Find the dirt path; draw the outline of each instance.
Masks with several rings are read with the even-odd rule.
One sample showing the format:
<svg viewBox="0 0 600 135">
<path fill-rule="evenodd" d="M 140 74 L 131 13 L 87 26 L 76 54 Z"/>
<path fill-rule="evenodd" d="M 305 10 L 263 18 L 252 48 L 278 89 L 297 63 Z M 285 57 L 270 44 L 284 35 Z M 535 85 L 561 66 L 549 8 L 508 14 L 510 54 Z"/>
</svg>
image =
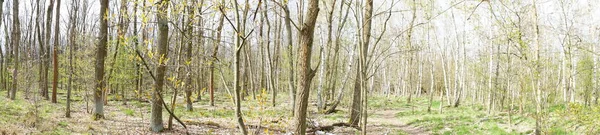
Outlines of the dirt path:
<svg viewBox="0 0 600 135">
<path fill-rule="evenodd" d="M 407 134 L 412 135 L 427 135 L 432 134 L 426 130 L 426 129 L 409 125 L 401 121 L 396 118 L 396 114 L 401 111 L 397 110 L 380 110 L 378 111 L 374 111 L 372 116 L 369 117 L 368 120 L 369 123 L 372 123 L 373 128 L 377 129 L 382 128 L 382 130 L 387 130 L 386 133 L 394 133 L 391 131 L 398 131 L 398 130 L 402 131 Z"/>
</svg>

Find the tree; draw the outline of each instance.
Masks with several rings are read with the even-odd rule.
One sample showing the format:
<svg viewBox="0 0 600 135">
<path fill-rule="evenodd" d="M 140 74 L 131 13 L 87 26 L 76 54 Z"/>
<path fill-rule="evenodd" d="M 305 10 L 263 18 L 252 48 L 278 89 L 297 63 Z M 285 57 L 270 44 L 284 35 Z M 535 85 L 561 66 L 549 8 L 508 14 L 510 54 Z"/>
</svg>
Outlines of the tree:
<svg viewBox="0 0 600 135">
<path fill-rule="evenodd" d="M 235 15 L 237 24 L 237 28 L 226 15 L 224 7 L 225 2 L 222 0 L 222 5 L 219 7 L 221 12 L 233 28 L 235 31 L 236 36 L 234 54 L 234 63 L 233 61 L 234 67 L 234 81 L 235 103 L 236 107 L 235 114 L 240 132 L 244 135 L 248 134 L 243 118 L 241 110 L 241 99 L 242 101 L 241 92 L 241 88 L 240 84 L 242 83 L 240 77 L 240 61 L 241 53 L 243 48 L 246 44 L 246 40 L 247 36 L 246 36 L 244 27 L 241 25 L 245 25 L 245 20 L 242 24 L 242 19 L 239 14 L 239 5 L 237 0 L 233 0 L 235 8 Z M 246 0 L 246 7 L 249 4 Z M 244 11 L 247 12 L 247 10 Z"/>
<path fill-rule="evenodd" d="M 359 55 L 360 59 L 359 60 L 359 66 L 361 74 L 360 79 L 363 99 L 362 118 L 363 119 L 362 132 L 363 135 L 366 135 L 367 129 L 367 101 L 367 94 L 368 94 L 366 85 L 369 77 L 367 76 L 369 59 L 367 59 L 369 54 L 368 53 L 369 44 L 371 36 L 372 13 L 373 11 L 373 0 L 367 0 L 366 3 L 366 7 L 365 12 L 363 18 L 363 32 L 362 34 L 363 38 L 363 42 L 361 45 Z"/>
<path fill-rule="evenodd" d="M 213 43 L 214 45 L 214 49 L 211 56 L 211 60 L 209 62 L 210 74 L 209 79 L 210 105 L 213 106 L 214 106 L 214 68 L 215 70 L 214 64 L 217 59 L 217 57 L 219 46 L 221 42 L 221 37 L 222 33 L 225 14 L 221 14 L 221 16 L 220 16 L 217 28 L 217 32 L 216 41 L 215 39 Z M 224 6 L 225 3 L 223 1 L 221 4 L 220 6 Z"/>
<path fill-rule="evenodd" d="M 61 0 L 57 0 L 56 6 L 57 8 L 55 26 L 55 30 L 53 52 L 53 79 L 52 98 L 52 103 L 57 103 L 57 89 L 59 72 L 58 71 L 58 57 L 57 50 L 59 42 L 59 36 L 60 26 L 59 28 L 60 20 L 60 4 Z"/>
<path fill-rule="evenodd" d="M 20 23 L 19 20 L 19 1 L 17 0 L 13 0 L 13 16 L 12 37 L 13 50 L 14 60 L 14 66 L 11 92 L 10 97 L 11 100 L 15 100 L 17 88 L 18 88 L 18 83 L 17 78 L 18 80 L 17 74 L 18 76 L 19 62 L 19 45 L 21 37 Z"/>
<path fill-rule="evenodd" d="M 316 71 L 312 69 L 311 64 L 311 60 L 314 31 L 315 26 L 319 11 L 319 0 L 310 0 L 308 10 L 306 13 L 307 15 L 300 29 L 300 47 L 298 53 L 298 65 L 299 69 L 298 74 L 298 80 L 297 87 L 299 91 L 296 99 L 298 104 L 295 110 L 296 112 L 294 116 L 294 133 L 299 134 L 305 134 L 306 128 L 306 117 L 308 101 L 310 91 L 310 87 L 311 83 Z"/>
<path fill-rule="evenodd" d="M 5 62 L 6 56 L 3 54 L 5 53 L 0 53 L 0 89 L 3 90 L 7 90 L 8 97 L 10 93 L 7 87 L 4 85 L 6 81 L 5 76 L 5 70 L 4 66 L 6 65 Z M 3 6 L 4 4 L 4 0 L 0 0 L 0 23 L 1 25 L 4 21 L 4 10 Z M 0 46 L 0 51 L 2 51 L 1 47 Z M 4 41 L 8 41 L 8 39 L 9 38 L 6 38 L 7 40 Z M 7 28 L 5 27 L 5 29 L 9 29 Z M 5 35 L 6 37 L 9 35 Z M 4 44 L 9 44 L 7 43 L 6 43 Z"/>
<path fill-rule="evenodd" d="M 45 27 L 46 29 L 44 47 L 40 46 L 41 54 L 43 55 L 42 58 L 40 77 L 40 81 L 42 92 L 42 96 L 44 96 L 46 100 L 50 100 L 48 90 L 48 82 L 49 58 L 51 31 L 52 14 L 55 1 L 56 0 L 50 0 L 47 11 L 46 12 L 46 22 Z"/>
<path fill-rule="evenodd" d="M 166 66 L 168 53 L 168 30 L 169 32 L 167 15 L 168 5 L 168 0 L 161 0 L 157 6 L 158 11 L 156 15 L 158 24 L 158 47 L 157 49 L 158 53 L 157 57 L 158 61 L 158 65 L 156 68 L 156 79 L 152 96 L 152 105 L 150 122 L 151 130 L 154 132 L 160 132 L 164 129 L 163 125 L 162 114 L 162 104 L 163 100 L 159 94 L 162 92 L 164 83 L 165 72 L 167 68 Z"/>
<path fill-rule="evenodd" d="M 73 65 L 73 53 L 76 42 L 75 40 L 76 38 L 76 32 L 75 34 L 77 15 L 79 7 L 79 2 L 80 1 L 76 0 L 71 2 L 71 8 L 70 18 L 69 37 L 69 72 L 70 70 L 69 75 L 67 87 L 67 92 L 66 113 L 66 117 L 69 118 L 71 117 L 71 112 L 70 108 L 71 104 L 71 91 L 72 87 L 73 75 L 75 71 Z"/>
<path fill-rule="evenodd" d="M 535 133 L 536 135 L 540 135 L 541 133 L 541 117 L 540 119 L 542 112 L 541 107 L 542 101 L 541 96 L 542 98 L 541 87 L 540 89 L 541 84 L 540 77 L 541 79 L 540 54 L 540 36 L 539 38 L 540 31 L 538 21 L 538 13 L 536 0 L 533 0 L 533 9 L 534 13 L 533 17 L 534 27 L 534 36 L 533 41 L 535 54 L 534 59 L 534 63 L 532 67 L 532 75 L 533 81 L 531 81 L 535 84 L 531 85 L 534 87 L 536 102 L 535 101 L 536 108 L 535 115 Z"/>
<path fill-rule="evenodd" d="M 329 80 L 325 80 L 328 76 L 330 72 L 326 72 L 325 70 L 329 67 L 328 61 L 329 57 L 329 49 L 333 44 L 332 40 L 332 36 L 333 14 L 335 10 L 335 4 L 337 0 L 333 0 L 329 10 L 327 13 L 327 41 L 325 49 L 324 50 L 326 51 L 321 52 L 321 61 L 324 65 L 320 68 L 319 79 L 318 89 L 317 96 L 317 101 L 318 101 L 317 105 L 319 112 L 323 112 L 326 108 L 326 104 L 327 98 L 323 100 L 324 88 L 327 92 L 328 91 L 327 84 L 333 82 Z M 331 95 L 326 93 L 325 97 L 329 97 Z"/>
<path fill-rule="evenodd" d="M 191 67 L 192 57 L 193 44 L 192 39 L 193 26 L 192 25 L 195 18 L 195 14 L 193 9 L 192 6 L 188 6 L 187 8 L 189 16 L 188 18 L 187 29 L 187 33 L 186 33 L 188 38 L 186 42 L 187 42 L 186 53 L 186 67 L 187 71 L 185 83 L 185 87 L 186 91 L 185 90 L 186 104 L 186 110 L 189 111 L 193 111 L 192 100 L 191 98 L 193 89 L 192 86 L 192 71 Z M 192 4 L 196 4 L 197 0 L 193 0 Z M 204 0 L 202 0 L 201 3 L 204 3 Z M 202 7 L 200 7 L 201 11 Z M 202 23 L 202 21 L 199 22 Z"/>
<path fill-rule="evenodd" d="M 353 126 L 357 126 L 360 121 L 360 118 L 363 118 L 364 123 L 366 127 L 366 115 L 362 117 L 360 113 L 364 114 L 366 110 L 361 110 L 366 108 L 362 105 L 366 96 L 366 91 L 366 85 L 368 80 L 367 75 L 368 60 L 367 59 L 369 44 L 371 36 L 372 11 L 373 1 L 371 0 L 367 0 L 363 18 L 362 23 L 363 29 L 362 27 L 361 42 L 359 45 L 359 62 L 358 66 L 357 75 L 354 86 L 353 99 L 350 117 L 350 121 L 349 123 Z"/>
<path fill-rule="evenodd" d="M 288 3 L 289 4 L 287 0 L 281 0 L 284 2 L 282 6 L 281 4 L 279 5 L 283 8 L 285 15 L 285 24 L 287 40 L 286 41 L 288 56 L 290 59 L 288 63 L 290 68 L 289 71 L 289 85 L 290 97 L 292 97 L 292 115 L 295 115 L 296 110 L 295 109 L 297 105 L 296 98 L 296 91 L 297 89 L 295 84 L 295 80 L 294 76 L 297 74 L 295 74 L 294 65 L 293 47 L 292 43 L 293 41 L 292 34 L 291 19 L 290 12 L 288 7 Z"/>
<path fill-rule="evenodd" d="M 104 108 L 103 110 L 104 105 L 102 96 L 105 89 L 105 83 L 104 79 L 105 65 L 104 63 L 107 52 L 108 28 L 108 11 L 107 13 L 108 7 L 108 0 L 101 0 L 100 5 L 101 3 L 100 12 L 100 23 L 98 41 L 96 51 L 95 74 L 95 84 L 94 97 L 95 109 L 93 114 L 93 118 L 97 120 L 98 119 L 104 119 Z"/>
</svg>

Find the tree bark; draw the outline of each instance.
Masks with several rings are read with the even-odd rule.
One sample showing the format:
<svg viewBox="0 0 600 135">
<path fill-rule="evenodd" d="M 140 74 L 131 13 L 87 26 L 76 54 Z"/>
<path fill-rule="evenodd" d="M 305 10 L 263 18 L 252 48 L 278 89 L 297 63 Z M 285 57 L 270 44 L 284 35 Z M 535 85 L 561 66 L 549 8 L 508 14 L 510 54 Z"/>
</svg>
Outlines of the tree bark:
<svg viewBox="0 0 600 135">
<path fill-rule="evenodd" d="M 360 52 L 360 57 L 359 66 L 361 69 L 361 78 L 360 76 L 361 82 L 361 86 L 363 99 L 362 120 L 362 135 L 366 135 L 367 131 L 367 120 L 368 114 L 367 116 L 368 104 L 368 93 L 366 85 L 369 79 L 367 76 L 369 60 L 368 59 L 368 49 L 370 41 L 371 35 L 372 14 L 373 10 L 373 0 L 367 0 L 366 3 L 366 7 L 365 12 L 363 18 L 363 41 Z"/>
<path fill-rule="evenodd" d="M 167 16 L 168 4 L 168 0 L 161 0 L 157 5 L 158 12 L 156 13 L 158 25 L 158 47 L 157 49 L 158 53 L 157 57 L 158 61 L 158 65 L 156 69 L 157 76 L 154 87 L 155 85 L 154 91 L 152 95 L 153 100 L 152 105 L 150 122 L 151 130 L 154 132 L 160 132 L 164 129 L 163 125 L 162 112 L 162 98 L 158 95 L 162 92 L 164 83 L 165 72 L 167 68 L 166 66 L 166 62 L 168 54 L 168 21 Z"/>
<path fill-rule="evenodd" d="M 48 88 L 48 79 L 49 61 L 49 57 L 51 33 L 51 28 L 52 16 L 55 0 L 50 0 L 46 14 L 46 22 L 45 26 L 46 30 L 45 37 L 45 46 L 40 49 L 43 50 L 43 57 L 42 61 L 43 65 L 42 72 L 40 76 L 41 78 L 41 87 L 43 92 L 42 96 L 43 95 L 47 101 L 50 99 Z"/>
<path fill-rule="evenodd" d="M 57 0 L 56 6 L 57 8 L 56 15 L 54 39 L 53 54 L 53 79 L 52 98 L 52 103 L 57 103 L 57 96 L 58 78 L 59 74 L 58 69 L 58 57 L 57 50 L 59 42 L 59 36 L 60 26 L 59 28 L 60 20 L 60 6 L 61 0 Z"/>
<path fill-rule="evenodd" d="M 316 21 L 318 16 L 319 10 L 319 0 L 310 0 L 308 10 L 306 13 L 307 15 L 300 31 L 300 46 L 298 60 L 298 66 L 300 69 L 298 72 L 298 81 L 297 86 L 298 90 L 297 101 L 298 105 L 295 110 L 296 112 L 294 116 L 294 133 L 302 135 L 305 134 L 306 128 L 306 117 L 308 101 L 310 90 L 310 86 L 313 78 L 315 74 L 315 70 L 311 69 L 311 60 L 314 31 Z"/>
<path fill-rule="evenodd" d="M 3 67 L 8 65 L 6 64 L 5 63 L 7 57 L 3 54 L 5 53 L 0 53 L 0 86 L 0 90 L 7 90 L 7 94 L 11 94 L 10 93 L 5 85 L 4 85 L 6 81 L 5 76 L 5 67 Z M 4 4 L 4 0 L 0 0 L 0 23 L 1 25 L 4 21 L 4 10 L 3 6 Z M 0 52 L 3 52 L 2 48 L 0 46 Z M 4 35 L 7 37 L 8 37 L 8 35 Z M 6 38 L 7 40 L 5 41 L 8 41 L 8 38 Z M 7 28 L 5 27 L 5 29 L 9 29 Z M 4 43 L 7 44 L 9 43 Z M 6 95 L 8 96 L 10 95 Z"/>
<path fill-rule="evenodd" d="M 107 52 L 106 48 L 107 44 L 108 22 L 108 16 L 105 14 L 108 14 L 108 0 L 103 0 L 99 3 L 101 4 L 100 13 L 100 32 L 98 37 L 98 41 L 96 53 L 95 72 L 95 88 L 94 93 L 95 107 L 94 111 L 93 116 L 95 120 L 104 118 L 104 111 L 103 109 L 104 105 L 102 95 L 105 88 L 104 74 L 105 66 L 105 59 Z"/>
<path fill-rule="evenodd" d="M 185 83 L 185 87 L 186 91 L 185 90 L 186 106 L 186 110 L 189 111 L 193 111 L 192 98 L 191 100 L 192 92 L 192 68 L 191 70 L 192 54 L 193 47 L 192 36 L 193 29 L 192 25 L 195 18 L 195 14 L 193 9 L 192 6 L 188 6 L 188 14 L 189 14 L 187 26 L 187 33 L 186 33 L 188 38 L 186 42 L 187 42 L 186 53 L 186 62 L 185 60 L 187 70 Z M 191 3 L 196 4 L 197 0 L 193 0 Z M 202 18 L 200 18 L 200 23 L 202 23 Z M 201 4 L 202 2 L 203 4 L 204 0 L 202 0 Z M 200 11 L 201 9 L 203 7 L 200 7 Z"/>
<path fill-rule="evenodd" d="M 17 88 L 18 88 L 18 83 L 17 78 L 18 80 L 18 76 L 19 62 L 20 64 L 19 57 L 19 47 L 21 36 L 20 24 L 19 17 L 19 1 L 17 0 L 13 0 L 13 20 L 12 41 L 11 41 L 13 45 L 14 65 L 13 76 L 12 83 L 12 87 L 10 97 L 11 100 L 15 100 Z"/>
</svg>

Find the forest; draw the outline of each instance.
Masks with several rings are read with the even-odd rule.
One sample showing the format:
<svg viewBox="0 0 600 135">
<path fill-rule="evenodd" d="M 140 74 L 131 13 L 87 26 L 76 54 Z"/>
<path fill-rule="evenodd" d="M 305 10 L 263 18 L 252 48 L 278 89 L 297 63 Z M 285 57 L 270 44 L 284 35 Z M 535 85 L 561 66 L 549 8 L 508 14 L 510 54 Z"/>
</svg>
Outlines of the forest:
<svg viewBox="0 0 600 135">
<path fill-rule="evenodd" d="M 600 134 L 600 8 L 600 1 L 594 0 L 0 0 L 0 121 L 0 135 L 29 134 L 249 134 L 321 135 L 348 134 L 375 135 L 384 134 L 415 135 L 461 135 L 465 134 L 516 135 L 522 134 L 557 135 Z"/>
</svg>

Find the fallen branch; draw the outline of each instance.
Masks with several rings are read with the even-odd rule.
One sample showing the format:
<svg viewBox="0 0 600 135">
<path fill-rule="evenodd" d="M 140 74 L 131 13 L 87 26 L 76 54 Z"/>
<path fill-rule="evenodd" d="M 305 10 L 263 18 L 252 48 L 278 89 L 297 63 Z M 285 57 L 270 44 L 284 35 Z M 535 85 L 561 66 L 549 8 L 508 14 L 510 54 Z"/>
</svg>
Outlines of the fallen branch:
<svg viewBox="0 0 600 135">
<path fill-rule="evenodd" d="M 308 132 L 306 133 L 310 133 L 318 131 L 331 131 L 336 127 L 349 127 L 354 128 L 358 130 L 362 130 L 357 126 L 352 126 L 351 124 L 343 122 L 339 122 L 341 123 L 335 123 L 331 125 L 325 126 L 310 127 L 310 129 L 306 131 Z"/>
</svg>

